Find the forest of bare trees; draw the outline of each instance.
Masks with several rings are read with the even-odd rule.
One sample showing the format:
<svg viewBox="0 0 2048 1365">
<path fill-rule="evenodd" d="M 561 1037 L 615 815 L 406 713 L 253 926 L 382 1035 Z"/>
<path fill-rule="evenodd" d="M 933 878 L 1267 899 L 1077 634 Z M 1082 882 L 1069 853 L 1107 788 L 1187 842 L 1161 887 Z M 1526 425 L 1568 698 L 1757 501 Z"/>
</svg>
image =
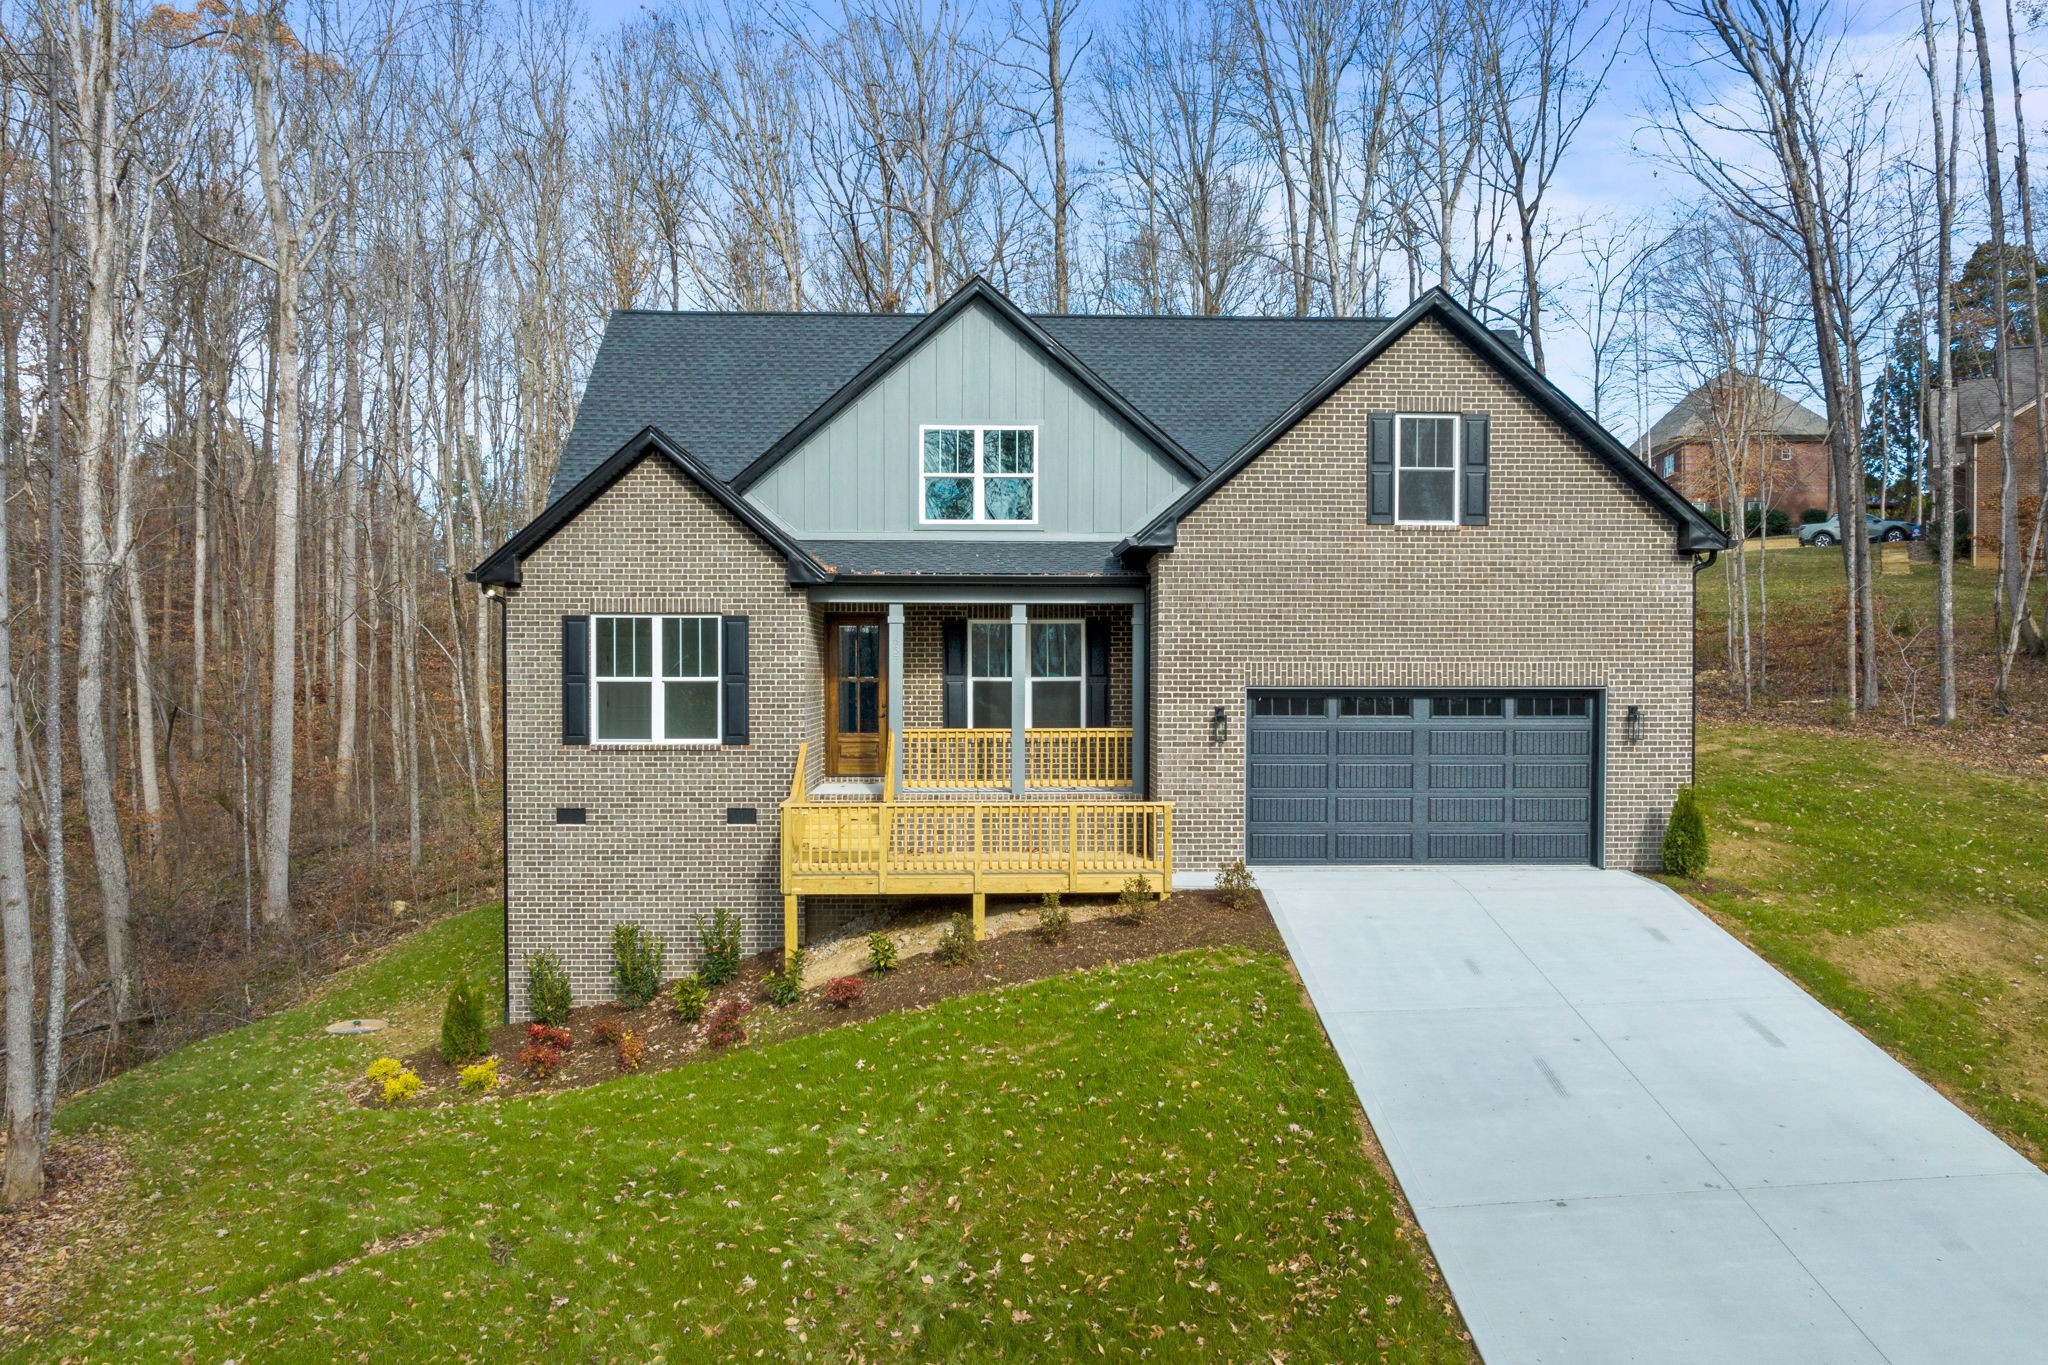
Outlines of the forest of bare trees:
<svg viewBox="0 0 2048 1365">
<path fill-rule="evenodd" d="M 2009 9 L 1987 30 L 1977 0 L 1924 6 L 1924 64 L 1851 71 L 1830 0 L 1680 0 L 1642 15 L 1568 0 L 1138 0 L 1116 5 L 1060 0 L 688 0 L 602 20 L 566 0 L 181 0 L 156 6 L 49 0 L 0 10 L 0 912 L 6 949 L 7 1201 L 32 1194 L 57 1094 L 194 1033 L 236 1021 L 317 968 L 371 944 L 421 902 L 490 895 L 497 861 L 495 622 L 462 573 L 541 508 L 602 321 L 617 308 L 925 310 L 979 272 L 1032 310 L 1314 314 L 1388 312 L 1440 284 L 1548 365 L 1562 350 L 1591 357 L 1582 397 L 1611 424 L 1714 366 L 1801 377 L 1825 401 L 1843 505 L 1861 504 L 1863 396 L 1892 316 L 1908 306 L 1945 355 L 1955 240 L 2034 234 Z M 1594 116 L 1640 119 L 1639 151 L 1685 192 L 1593 216 L 1559 193 Z M 1867 543 L 1845 555 L 1844 687 L 1866 707 L 1878 689 Z M 2002 598 L 2016 651 L 2033 642 L 2025 564 L 2014 558 Z M 1632 59 L 1658 77 L 1621 91 L 1614 73 Z"/>
</svg>

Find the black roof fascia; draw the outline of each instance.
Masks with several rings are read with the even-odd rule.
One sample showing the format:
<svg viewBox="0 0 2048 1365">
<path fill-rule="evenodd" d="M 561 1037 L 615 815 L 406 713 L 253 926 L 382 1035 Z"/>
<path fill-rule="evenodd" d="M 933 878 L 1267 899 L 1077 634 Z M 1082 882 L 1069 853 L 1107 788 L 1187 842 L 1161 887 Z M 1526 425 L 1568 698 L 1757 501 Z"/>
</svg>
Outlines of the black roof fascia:
<svg viewBox="0 0 2048 1365">
<path fill-rule="evenodd" d="M 830 582 L 834 577 L 801 546 L 744 500 L 697 459 L 668 438 L 656 427 L 648 426 L 635 435 L 466 576 L 473 582 L 517 586 L 521 583 L 520 561 L 547 541 L 585 507 L 646 456 L 657 453 L 690 478 L 759 537 L 785 557 L 790 584 L 806 585 Z"/>
<path fill-rule="evenodd" d="M 882 352 L 822 404 L 734 477 L 731 488 L 744 492 L 954 318 L 976 302 L 985 303 L 1032 344 L 1196 480 L 1204 476 L 1206 469 L 1172 438 L 979 274 L 975 276 Z"/>
<path fill-rule="evenodd" d="M 1678 525 L 1681 552 L 1728 548 L 1728 538 L 1513 349 L 1485 327 L 1439 286 L 1427 291 L 1362 348 L 1157 517 L 1114 549 L 1115 555 L 1146 554 L 1174 547 L 1178 522 L 1427 316 L 1435 316 L 1538 406 L 1580 440 L 1609 467 Z"/>
</svg>

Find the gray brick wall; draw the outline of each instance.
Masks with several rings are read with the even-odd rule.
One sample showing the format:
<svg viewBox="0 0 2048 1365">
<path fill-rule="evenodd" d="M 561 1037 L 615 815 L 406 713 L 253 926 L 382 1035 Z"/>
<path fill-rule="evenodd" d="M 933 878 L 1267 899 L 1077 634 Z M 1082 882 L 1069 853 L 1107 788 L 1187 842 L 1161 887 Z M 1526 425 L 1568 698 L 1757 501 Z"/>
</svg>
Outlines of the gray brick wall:
<svg viewBox="0 0 2048 1365">
<path fill-rule="evenodd" d="M 1567 686 L 1607 689 L 1611 723 L 1605 753 L 1604 860 L 1611 867 L 1655 869 L 1672 794 L 1691 777 L 1692 587 L 1689 557 L 1677 552 L 1672 525 L 1439 325 L 1425 320 L 1182 522 L 1176 548 L 1154 560 L 1155 683 L 1151 765 L 1157 795 L 1175 801 L 1176 867 L 1202 872 L 1243 853 L 1245 691 L 1260 686 Z M 1372 411 L 1486 412 L 1492 416 L 1490 524 L 1484 527 L 1416 528 L 1367 524 L 1367 418 Z M 1618 719 L 1630 704 L 1643 709 L 1647 733 L 1634 747 L 1623 742 Z M 1226 743 L 1211 743 L 1209 716 L 1219 704 L 1231 719 Z"/>
<path fill-rule="evenodd" d="M 690 970 L 697 958 L 695 920 L 722 905 L 741 914 L 749 953 L 780 945 L 778 805 L 787 792 L 799 743 L 817 738 L 822 719 L 817 630 L 805 595 L 787 585 L 781 558 L 696 486 L 657 457 L 643 461 L 526 560 L 507 609 L 507 834 L 512 1013 L 526 1015 L 525 960 L 536 949 L 552 946 L 566 959 L 579 1004 L 612 998 L 610 927 L 630 918 L 666 936 L 670 975 Z M 614 612 L 744 614 L 750 618 L 750 744 L 744 747 L 564 746 L 560 739 L 560 618 L 566 614 Z M 579 827 L 554 824 L 557 806 L 584 806 L 589 822 Z M 726 825 L 730 806 L 755 806 L 757 826 Z"/>
</svg>

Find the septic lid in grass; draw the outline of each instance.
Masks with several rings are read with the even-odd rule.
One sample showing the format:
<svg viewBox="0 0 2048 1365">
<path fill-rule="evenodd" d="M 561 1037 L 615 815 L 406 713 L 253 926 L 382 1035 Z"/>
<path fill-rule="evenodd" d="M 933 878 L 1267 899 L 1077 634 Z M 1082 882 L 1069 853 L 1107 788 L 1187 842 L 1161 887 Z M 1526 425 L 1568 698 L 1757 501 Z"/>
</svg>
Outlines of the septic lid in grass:
<svg viewBox="0 0 2048 1365">
<path fill-rule="evenodd" d="M 329 1035 L 352 1035 L 372 1033 L 382 1030 L 387 1027 L 387 1021 L 383 1019 L 348 1019 L 334 1022 L 328 1025 L 325 1030 Z"/>
</svg>

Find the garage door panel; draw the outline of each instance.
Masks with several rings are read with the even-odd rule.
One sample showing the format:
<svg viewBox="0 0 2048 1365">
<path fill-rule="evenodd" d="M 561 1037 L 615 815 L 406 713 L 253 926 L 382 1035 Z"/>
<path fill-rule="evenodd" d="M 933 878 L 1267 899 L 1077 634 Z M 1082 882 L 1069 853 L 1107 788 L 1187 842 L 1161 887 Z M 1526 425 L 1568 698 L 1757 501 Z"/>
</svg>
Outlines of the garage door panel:
<svg viewBox="0 0 2048 1365">
<path fill-rule="evenodd" d="M 1586 694 L 1392 693 L 1367 689 L 1331 704 L 1285 691 L 1259 694 L 1248 720 L 1246 856 L 1267 862 L 1590 862 L 1595 846 L 1594 736 L 1597 707 Z"/>
</svg>

